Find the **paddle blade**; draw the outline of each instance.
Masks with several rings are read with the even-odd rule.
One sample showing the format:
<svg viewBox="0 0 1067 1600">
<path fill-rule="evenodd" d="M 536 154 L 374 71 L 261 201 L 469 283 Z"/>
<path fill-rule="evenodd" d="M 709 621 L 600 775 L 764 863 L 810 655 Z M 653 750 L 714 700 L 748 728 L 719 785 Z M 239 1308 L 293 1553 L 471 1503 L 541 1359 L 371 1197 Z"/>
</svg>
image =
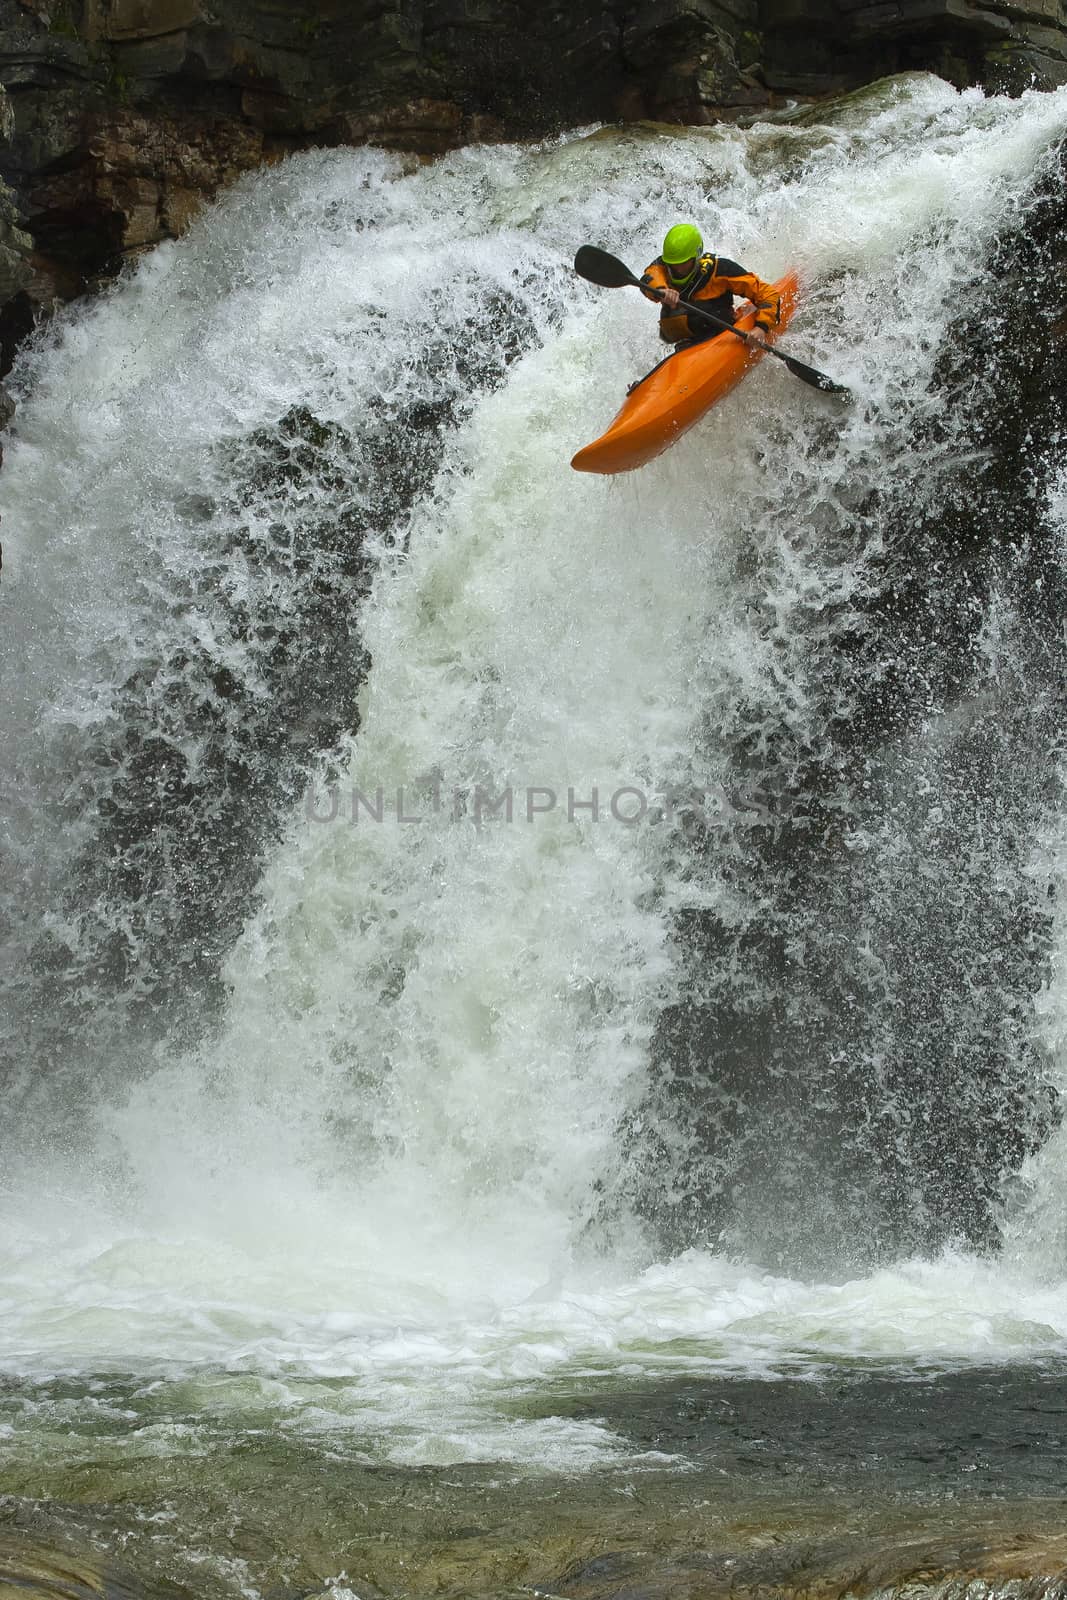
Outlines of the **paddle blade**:
<svg viewBox="0 0 1067 1600">
<path fill-rule="evenodd" d="M 778 356 L 798 379 L 823 392 L 835 394 L 849 399 L 853 398 L 851 391 L 845 386 L 837 383 L 827 375 L 789 355 L 771 347 L 770 353 Z"/>
<path fill-rule="evenodd" d="M 639 284 L 639 280 L 620 260 L 607 252 L 596 247 L 585 245 L 578 249 L 574 262 L 574 271 L 588 281 L 602 287 L 616 287 Z"/>
</svg>

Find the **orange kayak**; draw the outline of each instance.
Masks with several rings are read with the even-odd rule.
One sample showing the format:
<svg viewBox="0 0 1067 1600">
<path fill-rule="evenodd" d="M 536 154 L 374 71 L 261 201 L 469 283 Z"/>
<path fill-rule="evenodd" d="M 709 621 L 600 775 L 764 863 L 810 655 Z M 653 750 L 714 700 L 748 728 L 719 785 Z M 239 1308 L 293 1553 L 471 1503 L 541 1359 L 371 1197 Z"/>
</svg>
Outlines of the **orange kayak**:
<svg viewBox="0 0 1067 1600">
<path fill-rule="evenodd" d="M 576 453 L 571 464 L 575 470 L 601 474 L 628 472 L 649 462 L 678 440 L 763 357 L 730 334 L 726 333 L 672 354 L 633 389 L 605 434 Z M 773 285 L 782 298 L 779 331 L 786 327 L 796 307 L 799 280 L 791 272 Z M 748 331 L 755 323 L 755 309 L 746 303 L 734 322 L 740 331 Z"/>
</svg>

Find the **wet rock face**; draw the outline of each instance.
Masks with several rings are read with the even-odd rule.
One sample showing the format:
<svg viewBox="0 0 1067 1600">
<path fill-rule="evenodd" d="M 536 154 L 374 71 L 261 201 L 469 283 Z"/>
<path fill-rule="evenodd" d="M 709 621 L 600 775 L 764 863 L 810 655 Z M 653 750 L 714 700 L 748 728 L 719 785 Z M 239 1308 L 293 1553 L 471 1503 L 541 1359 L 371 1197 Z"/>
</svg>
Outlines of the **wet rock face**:
<svg viewBox="0 0 1067 1600">
<path fill-rule="evenodd" d="M 773 104 L 777 98 L 831 94 L 905 68 L 930 68 L 955 81 L 1011 89 L 1067 82 L 1067 21 L 1062 0 L 872 0 L 597 0 L 596 4 L 546 6 L 527 0 L 300 0 L 288 5 L 239 0 L 0 0 L 0 175 L 17 199 L 7 210 L 0 192 L 0 305 L 29 290 L 38 302 L 70 295 L 132 252 L 179 233 L 199 205 L 240 172 L 309 145 L 374 141 L 425 155 L 480 138 L 534 136 L 582 121 L 648 118 L 699 124 Z"/>
</svg>

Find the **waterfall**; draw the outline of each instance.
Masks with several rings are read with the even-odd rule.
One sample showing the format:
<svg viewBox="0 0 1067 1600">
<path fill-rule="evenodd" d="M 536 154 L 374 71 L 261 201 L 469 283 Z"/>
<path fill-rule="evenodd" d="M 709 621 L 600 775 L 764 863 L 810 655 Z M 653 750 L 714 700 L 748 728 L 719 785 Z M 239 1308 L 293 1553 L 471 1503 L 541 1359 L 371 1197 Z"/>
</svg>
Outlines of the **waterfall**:
<svg viewBox="0 0 1067 1600">
<path fill-rule="evenodd" d="M 13 378 L 21 406 L 0 482 L 4 525 L 4 969 L 1 1283 L 18 1287 L 0 1358 L 20 1370 L 186 1369 L 380 1376 L 376 1402 L 392 1417 L 414 1362 L 473 1388 L 600 1352 L 604 1361 L 691 1340 L 742 1366 L 813 1346 L 874 1354 L 1014 1352 L 1067 1335 L 1048 1284 L 1065 1266 L 1033 1243 L 1055 1153 L 1064 994 L 1050 919 L 1055 797 L 1048 785 L 1057 659 L 1015 592 L 1063 528 L 1063 492 L 1035 471 L 1032 528 L 1012 552 L 966 559 L 959 527 L 984 460 L 982 374 L 954 368 L 947 337 L 975 307 L 1003 306 L 997 241 L 1022 234 L 1067 123 L 1067 92 L 997 101 L 915 74 L 839 104 L 748 128 L 587 130 L 541 146 L 470 149 L 423 167 L 368 150 L 308 154 L 240 182 L 178 242 L 163 246 L 90 306 L 72 308 L 24 354 Z M 636 294 L 595 292 L 569 272 L 579 242 L 603 244 L 640 271 L 678 218 L 698 218 L 707 242 L 770 279 L 794 265 L 807 286 L 788 346 L 855 391 L 849 410 L 811 392 L 771 360 L 659 462 L 616 483 L 571 474 L 566 464 L 657 356 L 654 313 Z"/>
</svg>

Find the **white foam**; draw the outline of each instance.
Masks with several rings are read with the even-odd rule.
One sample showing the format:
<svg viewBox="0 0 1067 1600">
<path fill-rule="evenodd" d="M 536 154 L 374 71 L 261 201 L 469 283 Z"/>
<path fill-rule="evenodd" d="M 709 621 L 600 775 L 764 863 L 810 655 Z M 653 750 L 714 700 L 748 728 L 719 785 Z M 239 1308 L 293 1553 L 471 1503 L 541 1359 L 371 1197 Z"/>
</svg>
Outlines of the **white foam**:
<svg viewBox="0 0 1067 1600">
<path fill-rule="evenodd" d="M 47 700 L 71 726 L 96 714 L 79 662 L 129 661 L 123 610 L 145 563 L 196 561 L 176 489 L 222 438 L 272 423 L 294 403 L 348 425 L 373 396 L 421 393 L 410 328 L 429 284 L 446 281 L 476 320 L 487 283 L 517 286 L 541 340 L 453 437 L 433 490 L 416 508 L 405 554 L 383 554 L 361 624 L 373 661 L 340 787 L 391 791 L 436 770 L 445 784 L 515 790 L 515 821 L 422 814 L 418 823 L 290 820 L 225 975 L 230 997 L 223 1028 L 194 1051 L 176 1040 L 141 1062 L 138 1082 L 101 1093 L 85 1148 L 7 1176 L 0 1255 L 0 1364 L 12 1373 L 229 1371 L 203 1407 L 255 1400 L 302 1426 L 340 1426 L 346 1398 L 293 1399 L 287 1384 L 344 1377 L 397 1460 L 597 1458 L 617 1445 L 595 1425 L 494 1422 L 495 1396 L 561 1371 L 780 1370 L 787 1361 L 1012 1359 L 1061 1352 L 1067 1328 L 1064 1285 L 1015 1265 L 951 1256 L 841 1283 L 801 1283 L 698 1251 L 655 1265 L 635 1223 L 594 1250 L 600 1183 L 618 1165 L 618 1121 L 644 1089 L 649 1036 L 676 980 L 668 945 L 671 913 L 716 891 L 674 874 L 665 829 L 565 814 L 566 792 L 656 791 L 689 771 L 697 715 L 729 721 L 747 690 L 802 717 L 809 688 L 801 655 L 781 646 L 807 611 L 863 594 L 872 551 L 835 549 L 850 475 L 862 484 L 881 445 L 921 415 L 940 320 L 968 290 L 982 244 L 1067 120 L 1067 92 L 998 102 L 913 78 L 886 105 L 829 128 L 718 129 L 669 137 L 604 132 L 539 150 L 472 150 L 410 175 L 374 152 L 310 156 L 243 183 L 181 243 L 161 250 L 37 361 L 3 479 L 11 596 L 26 607 L 24 657 L 10 688 L 15 739 Z M 566 460 L 614 411 L 624 382 L 655 354 L 649 309 L 636 297 L 598 295 L 568 277 L 564 264 L 596 216 L 604 239 L 641 267 L 670 214 L 706 215 L 708 236 L 768 276 L 793 262 L 816 284 L 790 343 L 864 396 L 827 450 L 825 413 L 772 362 L 670 454 L 631 480 L 611 485 L 570 475 Z M 553 813 L 522 820 L 527 787 L 555 790 Z M 384 281 L 404 338 L 379 314 Z M 759 607 L 739 567 L 760 564 Z"/>
</svg>

